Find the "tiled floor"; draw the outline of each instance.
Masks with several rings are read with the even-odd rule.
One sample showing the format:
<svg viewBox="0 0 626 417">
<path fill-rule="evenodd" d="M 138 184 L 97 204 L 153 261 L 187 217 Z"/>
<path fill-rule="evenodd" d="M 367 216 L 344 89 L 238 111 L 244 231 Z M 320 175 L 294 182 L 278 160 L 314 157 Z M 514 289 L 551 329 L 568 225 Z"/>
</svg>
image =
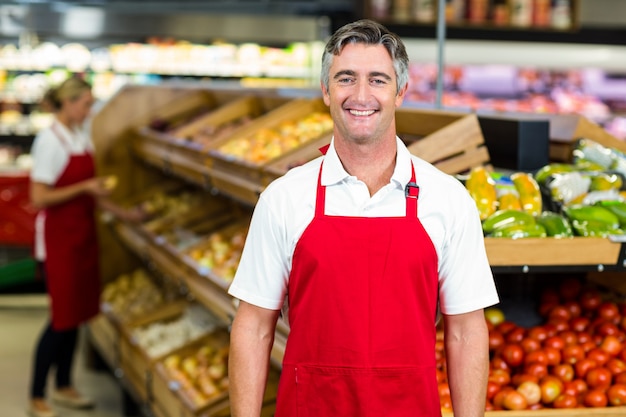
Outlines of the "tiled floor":
<svg viewBox="0 0 626 417">
<path fill-rule="evenodd" d="M 34 345 L 47 319 L 46 297 L 42 295 L 25 296 L 21 295 L 0 295 L 0 417 L 22 417 L 26 416 L 28 386 L 30 381 L 31 363 Z M 97 408 L 87 411 L 77 411 L 54 406 L 60 417 L 123 417 L 121 388 L 108 372 L 89 370 L 83 355 L 84 348 L 82 342 L 74 366 L 74 381 L 79 390 L 95 400 Z"/>
</svg>

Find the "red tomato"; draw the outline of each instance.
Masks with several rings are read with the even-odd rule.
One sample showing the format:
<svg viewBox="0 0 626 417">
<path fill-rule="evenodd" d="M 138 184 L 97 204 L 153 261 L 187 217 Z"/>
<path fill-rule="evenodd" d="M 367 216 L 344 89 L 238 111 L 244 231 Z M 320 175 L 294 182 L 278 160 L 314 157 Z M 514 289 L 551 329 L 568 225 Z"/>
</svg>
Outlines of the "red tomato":
<svg viewBox="0 0 626 417">
<path fill-rule="evenodd" d="M 612 375 L 610 371 L 606 368 L 602 367 L 599 367 L 589 370 L 585 378 L 588 385 L 591 389 L 599 389 L 604 390 L 608 389 L 611 385 L 612 381 Z"/>
<path fill-rule="evenodd" d="M 548 369 L 546 364 L 541 363 L 537 362 L 534 362 L 529 364 L 524 367 L 524 373 L 534 376 L 540 379 L 548 375 Z"/>
<path fill-rule="evenodd" d="M 556 377 L 554 380 L 552 379 L 540 382 L 541 392 L 542 396 L 542 400 L 541 400 L 543 404 L 551 404 L 562 392 L 562 386 L 557 382 Z"/>
<path fill-rule="evenodd" d="M 487 400 L 492 400 L 495 395 L 500 391 L 501 387 L 501 386 L 492 381 L 488 381 L 487 383 L 487 387 L 486 396 Z"/>
<path fill-rule="evenodd" d="M 546 347 L 543 349 L 546 355 L 548 365 L 553 366 L 557 365 L 561 363 L 562 357 L 561 350 L 551 347 Z"/>
<path fill-rule="evenodd" d="M 501 323 L 495 328 L 499 331 L 504 335 L 508 333 L 512 330 L 518 327 L 516 324 L 510 321 L 505 321 Z"/>
<path fill-rule="evenodd" d="M 560 379 L 565 383 L 573 380 L 575 375 L 574 367 L 570 364 L 566 363 L 562 363 L 557 365 L 552 368 L 551 374 L 554 375 Z"/>
<path fill-rule="evenodd" d="M 600 345 L 600 349 L 606 353 L 611 356 L 616 356 L 622 351 L 623 347 L 622 343 L 617 336 L 611 335 L 607 335 L 602 341 Z"/>
<path fill-rule="evenodd" d="M 489 332 L 489 349 L 492 351 L 496 350 L 503 346 L 505 342 L 504 335 L 503 337 L 502 333 L 496 330 L 494 330 Z"/>
<path fill-rule="evenodd" d="M 588 387 L 585 381 L 581 379 L 575 379 L 571 381 L 564 383 L 564 392 L 575 396 L 580 399 L 582 399 L 582 396 L 588 391 Z"/>
<path fill-rule="evenodd" d="M 585 356 L 589 359 L 594 360 L 597 364 L 599 366 L 603 366 L 607 363 L 610 358 L 609 354 L 603 350 L 599 348 L 595 348 L 586 353 L 588 354 Z"/>
<path fill-rule="evenodd" d="M 569 311 L 571 319 L 581 316 L 582 312 L 582 309 L 580 305 L 577 301 L 567 301 L 564 305 L 564 307 Z"/>
<path fill-rule="evenodd" d="M 588 325 L 589 327 L 591 320 L 587 317 L 582 316 L 578 317 L 574 317 L 570 320 L 569 325 L 570 329 L 577 332 L 582 332 L 587 331 Z"/>
<path fill-rule="evenodd" d="M 597 346 L 596 342 L 594 340 L 590 340 L 582 343 L 580 345 L 584 352 L 587 353 L 593 349 L 595 349 Z"/>
<path fill-rule="evenodd" d="M 527 336 L 520 343 L 520 345 L 526 354 L 537 351 L 541 348 L 541 342 L 537 339 Z"/>
<path fill-rule="evenodd" d="M 582 284 L 580 279 L 576 278 L 567 278 L 560 283 L 558 289 L 558 293 L 562 299 L 567 300 L 574 300 L 578 298 L 582 289 Z"/>
<path fill-rule="evenodd" d="M 511 367 L 515 367 L 521 365 L 524 359 L 524 352 L 521 346 L 517 344 L 507 344 L 502 348 L 501 352 L 501 356 L 504 361 Z"/>
<path fill-rule="evenodd" d="M 616 358 L 612 358 L 607 362 L 606 366 L 609 371 L 615 376 L 624 372 L 626 372 L 626 362 L 620 359 Z"/>
<path fill-rule="evenodd" d="M 533 405 L 539 403 L 541 400 L 541 389 L 538 383 L 530 381 L 525 381 L 517 387 L 517 391 L 524 396 L 527 402 L 527 405 Z"/>
<path fill-rule="evenodd" d="M 452 403 L 451 396 L 448 394 L 445 395 L 440 397 L 440 406 L 442 410 L 443 411 L 450 412 L 454 411 L 452 409 Z"/>
<path fill-rule="evenodd" d="M 570 312 L 566 306 L 560 305 L 556 305 L 549 311 L 548 316 L 548 321 L 552 322 L 559 321 L 569 321 L 572 317 Z"/>
<path fill-rule="evenodd" d="M 509 384 L 511 380 L 510 374 L 506 371 L 501 369 L 492 369 L 489 374 L 488 379 L 488 380 L 493 382 L 501 386 L 501 387 L 505 386 Z"/>
<path fill-rule="evenodd" d="M 447 382 L 443 382 L 439 384 L 438 385 L 438 392 L 440 397 L 444 396 L 445 395 L 450 395 L 450 388 L 448 383 Z"/>
<path fill-rule="evenodd" d="M 507 343 L 512 344 L 518 344 L 522 341 L 525 336 L 527 330 L 521 327 L 516 327 L 518 328 L 513 329 L 505 335 L 505 339 Z"/>
<path fill-rule="evenodd" d="M 579 360 L 574 364 L 575 374 L 577 378 L 585 379 L 587 375 L 590 370 L 596 368 L 597 364 L 593 359 L 584 358 Z"/>
<path fill-rule="evenodd" d="M 556 336 L 550 336 L 543 342 L 543 346 L 546 347 L 550 347 L 558 349 L 563 349 L 565 346 L 565 342 L 562 337 L 558 336 L 554 335 Z"/>
<path fill-rule="evenodd" d="M 602 302 L 602 298 L 600 294 L 597 290 L 587 289 L 581 293 L 579 301 L 583 310 L 590 311 L 597 309 Z"/>
<path fill-rule="evenodd" d="M 496 356 L 491 360 L 490 365 L 491 369 L 500 369 L 508 371 L 510 370 L 510 366 L 506 363 L 502 357 L 498 356 Z"/>
<path fill-rule="evenodd" d="M 617 384 L 626 384 L 626 372 L 621 372 L 623 373 L 616 374 L 614 377 L 614 383 Z"/>
<path fill-rule="evenodd" d="M 526 373 L 516 373 L 511 376 L 511 384 L 516 387 L 520 385 L 524 382 L 529 381 L 533 382 L 538 383 L 539 379 L 539 377 L 535 375 L 531 375 Z"/>
<path fill-rule="evenodd" d="M 552 404 L 555 409 L 563 409 L 576 408 L 578 405 L 578 401 L 576 396 L 567 393 L 563 393 L 556 398 Z"/>
<path fill-rule="evenodd" d="M 555 330 L 556 330 L 557 334 L 570 330 L 569 324 L 569 320 L 565 319 L 551 319 L 549 323 L 553 325 Z"/>
<path fill-rule="evenodd" d="M 615 406 L 619 406 L 626 405 L 626 384 L 614 384 L 608 389 L 607 394 L 608 400 L 610 405 Z"/>
<path fill-rule="evenodd" d="M 504 400 L 507 394 L 512 391 L 515 391 L 513 387 L 507 386 L 501 389 L 501 390 L 497 392 L 492 401 L 493 405 L 496 410 L 501 410 L 505 407 L 503 407 Z"/>
<path fill-rule="evenodd" d="M 584 395 L 583 403 L 588 407 L 606 407 L 608 404 L 608 399 L 606 394 L 603 390 L 595 389 L 588 392 Z"/>
<path fill-rule="evenodd" d="M 585 354 L 583 348 L 579 345 L 568 345 L 563 349 L 562 353 L 563 361 L 566 363 L 574 364 L 578 361 L 584 358 Z"/>
<path fill-rule="evenodd" d="M 548 336 L 548 331 L 545 327 L 541 326 L 536 326 L 534 327 L 533 327 L 528 330 L 527 337 L 538 340 L 540 342 L 544 341 Z"/>
<path fill-rule="evenodd" d="M 525 365 L 528 365 L 532 363 L 540 363 L 546 365 L 548 365 L 548 358 L 544 350 L 538 350 L 536 351 L 532 351 L 526 354 L 524 360 Z"/>
<path fill-rule="evenodd" d="M 528 407 L 528 403 L 524 395 L 519 392 L 515 390 L 512 390 L 505 395 L 503 402 L 503 408 L 507 410 L 523 410 Z"/>
<path fill-rule="evenodd" d="M 605 301 L 600 304 L 597 309 L 597 313 L 598 317 L 611 322 L 616 323 L 620 316 L 620 312 L 618 307 L 616 303 L 608 301 Z"/>
<path fill-rule="evenodd" d="M 571 330 L 564 330 L 566 331 L 561 331 L 557 333 L 563 340 L 566 346 L 574 345 L 578 344 L 578 335 L 575 331 Z"/>
<path fill-rule="evenodd" d="M 588 342 L 593 341 L 593 336 L 589 333 L 585 331 L 581 331 L 577 332 L 577 340 L 579 344 L 587 343 Z"/>
<path fill-rule="evenodd" d="M 596 331 L 595 329 L 596 334 L 603 336 L 610 336 L 608 335 L 617 336 L 620 332 L 620 331 L 616 324 L 613 323 L 608 321 L 603 322 L 597 326 Z"/>
</svg>

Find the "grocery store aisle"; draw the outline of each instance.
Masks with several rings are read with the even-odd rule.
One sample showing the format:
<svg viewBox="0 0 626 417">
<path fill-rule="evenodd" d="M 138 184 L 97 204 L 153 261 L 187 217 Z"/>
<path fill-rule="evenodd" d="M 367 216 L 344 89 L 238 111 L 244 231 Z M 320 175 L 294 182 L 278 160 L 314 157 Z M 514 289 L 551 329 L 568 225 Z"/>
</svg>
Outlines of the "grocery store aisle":
<svg viewBox="0 0 626 417">
<path fill-rule="evenodd" d="M 0 417 L 25 417 L 28 401 L 27 393 L 30 379 L 31 361 L 35 342 L 47 319 L 46 295 L 0 295 Z M 106 372 L 97 372 L 86 368 L 83 350 L 80 346 L 74 369 L 74 381 L 80 391 L 96 400 L 96 408 L 88 411 L 77 411 L 54 406 L 60 417 L 123 417 L 121 390 L 111 375 Z"/>
</svg>

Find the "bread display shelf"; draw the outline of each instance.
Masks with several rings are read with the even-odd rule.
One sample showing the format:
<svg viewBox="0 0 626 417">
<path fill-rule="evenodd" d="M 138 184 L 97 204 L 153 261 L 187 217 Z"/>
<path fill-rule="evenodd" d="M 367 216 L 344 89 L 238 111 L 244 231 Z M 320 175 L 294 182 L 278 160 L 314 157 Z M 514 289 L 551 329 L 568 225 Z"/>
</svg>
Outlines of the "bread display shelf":
<svg viewBox="0 0 626 417">
<path fill-rule="evenodd" d="M 495 271 L 504 272 L 512 271 L 516 272 L 563 271 L 571 270 L 582 271 L 591 271 L 626 270 L 623 244 L 619 242 L 612 242 L 610 238 L 582 237 L 560 239 L 552 238 L 530 238 L 518 239 L 496 238 L 485 238 L 485 244 L 490 265 Z"/>
</svg>

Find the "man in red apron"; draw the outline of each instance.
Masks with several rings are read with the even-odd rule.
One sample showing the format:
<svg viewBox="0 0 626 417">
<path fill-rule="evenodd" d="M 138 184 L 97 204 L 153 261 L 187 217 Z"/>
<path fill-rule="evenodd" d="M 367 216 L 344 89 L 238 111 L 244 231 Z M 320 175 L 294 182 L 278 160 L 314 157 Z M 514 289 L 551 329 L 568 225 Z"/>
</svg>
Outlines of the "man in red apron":
<svg viewBox="0 0 626 417">
<path fill-rule="evenodd" d="M 284 357 L 276 409 L 276 417 L 388 417 L 441 416 L 435 369 L 435 325 L 438 305 L 443 313 L 448 372 L 455 417 L 479 416 L 484 413 L 488 367 L 488 333 L 482 309 L 499 301 L 486 257 L 480 223 L 474 202 L 459 182 L 411 154 L 395 134 L 395 109 L 402 104 L 408 81 L 408 57 L 400 39 L 380 25 L 366 20 L 347 25 L 336 32 L 327 44 L 322 63 L 322 94 L 334 120 L 334 136 L 324 156 L 290 172 L 269 186 L 257 204 L 238 271 L 229 292 L 241 300 L 232 328 L 230 362 L 231 406 L 235 417 L 259 416 L 275 328 L 283 302 L 287 301 L 290 332 Z"/>
</svg>

